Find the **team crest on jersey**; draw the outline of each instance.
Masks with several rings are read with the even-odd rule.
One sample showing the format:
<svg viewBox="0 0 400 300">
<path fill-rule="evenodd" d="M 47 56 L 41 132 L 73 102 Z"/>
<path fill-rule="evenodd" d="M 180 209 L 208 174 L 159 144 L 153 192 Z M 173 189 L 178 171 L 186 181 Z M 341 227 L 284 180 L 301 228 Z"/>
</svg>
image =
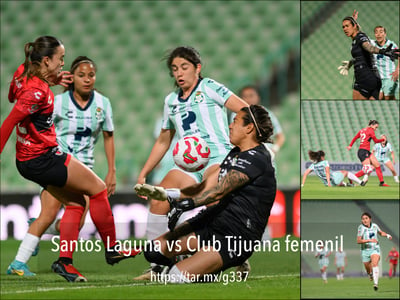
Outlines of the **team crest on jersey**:
<svg viewBox="0 0 400 300">
<path fill-rule="evenodd" d="M 101 120 L 102 116 L 102 108 L 98 107 L 96 109 L 96 113 L 95 115 L 97 120 Z"/>
<path fill-rule="evenodd" d="M 197 91 L 194 98 L 194 103 L 200 103 L 204 101 L 205 99 L 205 98 L 202 92 L 201 91 Z"/>
</svg>

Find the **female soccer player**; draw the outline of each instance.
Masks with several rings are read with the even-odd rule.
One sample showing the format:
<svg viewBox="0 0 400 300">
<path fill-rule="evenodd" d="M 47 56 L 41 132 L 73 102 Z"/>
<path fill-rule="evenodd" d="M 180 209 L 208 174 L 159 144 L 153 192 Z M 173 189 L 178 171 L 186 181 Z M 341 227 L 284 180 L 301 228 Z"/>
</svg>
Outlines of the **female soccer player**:
<svg viewBox="0 0 400 300">
<path fill-rule="evenodd" d="M 343 280 L 344 278 L 344 274 L 345 268 L 347 265 L 347 259 L 346 252 L 339 249 L 340 250 L 335 253 L 335 264 L 337 271 L 337 280 Z"/>
<path fill-rule="evenodd" d="M 378 162 L 384 164 L 389 168 L 392 173 L 395 182 L 399 184 L 399 180 L 396 171 L 394 167 L 395 161 L 395 155 L 391 144 L 387 141 L 387 137 L 383 134 L 382 137 L 384 136 L 386 140 L 383 142 L 375 144 L 373 149 L 372 152 L 376 157 Z M 389 157 L 388 158 L 390 152 L 391 153 L 392 161 L 391 161 Z"/>
<path fill-rule="evenodd" d="M 234 266 L 240 265 L 252 255 L 253 249 L 245 244 L 252 245 L 261 240 L 275 198 L 276 188 L 275 171 L 272 165 L 271 152 L 263 143 L 269 142 L 273 131 L 271 121 L 266 110 L 258 105 L 251 105 L 240 110 L 229 127 L 230 142 L 237 147 L 230 151 L 221 164 L 218 184 L 194 197 L 190 192 L 196 189 L 197 185 L 181 190 L 176 195 L 176 188 L 171 194 L 169 189 L 158 189 L 159 199 L 168 199 L 172 209 L 170 214 L 169 225 L 171 230 L 149 243 L 160 247 L 145 247 L 144 253 L 147 260 L 154 263 L 171 266 L 166 280 L 171 282 L 182 283 L 207 280 L 207 276 Z M 219 203 L 208 207 L 196 216 L 174 228 L 180 214 L 185 211 L 215 202 Z M 144 196 L 156 196 L 150 191 L 157 187 L 138 185 L 135 188 L 138 194 Z M 177 255 L 191 253 L 190 257 L 175 264 L 173 258 Z M 174 242 L 182 247 L 169 249 L 166 244 Z"/>
<path fill-rule="evenodd" d="M 302 183 L 302 188 L 304 185 L 307 177 L 313 170 L 315 173 L 325 186 L 354 186 L 350 183 L 346 183 L 343 181 L 345 177 L 346 178 L 359 184 L 362 182 L 352 173 L 348 171 L 342 170 L 331 173 L 329 163 L 325 158 L 325 152 L 321 150 L 317 151 L 313 151 L 309 150 L 308 154 L 310 159 L 312 163 L 305 172 L 303 176 Z"/>
<path fill-rule="evenodd" d="M 379 270 L 378 264 L 380 259 L 380 247 L 378 239 L 378 234 L 391 240 L 392 236 L 382 231 L 377 224 L 371 222 L 372 218 L 369 213 L 366 212 L 362 214 L 361 219 L 362 224 L 360 224 L 358 228 L 357 239 L 357 243 L 361 245 L 361 253 L 362 261 L 365 267 L 366 271 L 369 276 L 371 281 L 373 280 L 374 284 L 374 290 L 377 291 L 378 290 Z"/>
<path fill-rule="evenodd" d="M 347 148 L 347 150 L 351 150 L 352 146 L 357 139 L 360 138 L 360 143 L 357 155 L 363 166 L 368 165 L 372 165 L 374 168 L 380 182 L 379 186 L 389 186 L 384 183 L 383 177 L 380 165 L 375 156 L 370 151 L 370 142 L 371 138 L 375 143 L 380 143 L 385 141 L 386 139 L 383 135 L 383 139 L 376 139 L 375 132 L 379 126 L 378 121 L 374 120 L 370 120 L 367 127 L 360 130 L 354 137 Z M 358 177 L 365 175 L 361 183 L 364 186 L 368 180 L 369 174 L 364 172 L 364 170 L 362 169 L 354 175 Z"/>
<path fill-rule="evenodd" d="M 205 188 L 216 185 L 219 168 L 219 164 L 231 148 L 228 135 L 228 124 L 226 112 L 226 108 L 235 112 L 248 105 L 227 88 L 221 84 L 209 78 L 203 78 L 201 71 L 202 66 L 200 56 L 197 50 L 191 47 L 181 46 L 171 51 L 167 57 L 167 66 L 175 82 L 176 90 L 166 96 L 164 103 L 164 111 L 162 128 L 147 160 L 138 177 L 138 184 L 146 183 L 146 177 L 157 165 L 168 150 L 175 133 L 180 138 L 193 135 L 197 135 L 205 139 L 211 149 L 211 158 L 206 168 L 198 172 L 192 173 L 185 172 L 177 167 L 172 168 L 162 180 L 160 186 L 167 188 L 174 187 L 183 188 L 205 180 Z M 168 203 L 155 200 L 151 200 L 147 223 L 147 239 L 153 239 L 167 231 L 167 213 L 169 209 Z M 150 279 L 150 269 L 137 280 Z M 160 268 L 153 265 L 153 268 Z"/>
<path fill-rule="evenodd" d="M 331 252 L 324 248 L 318 249 L 315 254 L 315 258 L 318 258 L 318 261 L 322 279 L 324 283 L 328 283 L 327 276 L 327 271 L 326 273 L 327 268 L 329 265 L 329 257 L 331 254 Z"/>
<path fill-rule="evenodd" d="M 343 61 L 341 66 L 338 68 L 343 75 L 347 75 L 350 67 L 354 64 L 354 69 L 355 81 L 353 87 L 353 100 L 378 100 L 381 87 L 381 81 L 373 54 L 379 54 L 388 56 L 393 60 L 398 57 L 398 50 L 393 50 L 391 46 L 380 49 L 372 45 L 370 40 L 366 34 L 360 30 L 360 25 L 357 23 L 355 16 L 350 17 L 345 17 L 342 22 L 342 27 L 345 34 L 353 40 L 351 52 L 353 59 L 349 61 Z"/>
<path fill-rule="evenodd" d="M 385 260 L 386 262 L 389 258 L 389 278 L 396 277 L 396 270 L 398 262 L 399 257 L 399 253 L 396 249 L 396 247 L 392 247 L 391 252 L 390 250 Z"/>
<path fill-rule="evenodd" d="M 108 263 L 114 263 L 113 258 L 121 254 L 114 249 L 116 242 L 114 220 L 108 200 L 106 184 L 89 168 L 70 154 L 61 151 L 58 147 L 55 129 L 52 119 L 54 108 L 54 96 L 50 86 L 64 82 L 65 86 L 67 79 L 65 73 L 61 72 L 64 62 L 65 49 L 61 41 L 51 36 L 42 36 L 25 45 L 25 61 L 17 70 L 10 86 L 9 97 L 10 102 L 17 101 L 12 110 L 1 126 L 1 135 L 0 154 L 4 147 L 15 126 L 17 127 L 16 159 L 17 169 L 23 177 L 40 185 L 52 195 L 66 206 L 61 227 L 61 234 L 60 239 L 71 251 L 79 233 L 80 222 L 86 205 L 85 195 L 89 196 L 89 204 L 91 217 L 106 247 L 106 257 Z M 60 257 L 52 266 L 53 270 L 70 281 L 86 281 L 86 278 L 79 273 L 72 264 L 72 259 L 68 257 Z M 15 260 L 10 266 L 7 272 L 22 275 L 34 275 L 27 267 L 26 262 Z M 38 236 L 29 233 L 20 248 L 28 249 L 28 253 L 34 249 L 39 240 Z M 24 254 L 24 259 L 31 254 Z M 62 228 L 68 226 L 68 231 Z"/>
</svg>

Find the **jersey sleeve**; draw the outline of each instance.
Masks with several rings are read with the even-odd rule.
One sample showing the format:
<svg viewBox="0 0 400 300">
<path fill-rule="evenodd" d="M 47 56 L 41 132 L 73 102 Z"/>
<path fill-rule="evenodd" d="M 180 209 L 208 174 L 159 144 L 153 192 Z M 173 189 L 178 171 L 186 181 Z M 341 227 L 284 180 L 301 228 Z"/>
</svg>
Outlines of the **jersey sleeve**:
<svg viewBox="0 0 400 300">
<path fill-rule="evenodd" d="M 312 164 L 307 168 L 311 171 L 315 170 L 314 169 L 314 165 L 316 164 Z"/>
<path fill-rule="evenodd" d="M 352 140 L 349 145 L 350 147 L 353 146 L 354 142 L 359 138 L 360 138 L 360 130 Z"/>
<path fill-rule="evenodd" d="M 245 174 L 252 180 L 259 176 L 263 174 L 265 170 L 265 161 L 260 159 L 260 157 L 253 153 L 256 151 L 251 150 L 239 154 L 236 163 L 233 164 L 232 169 L 236 170 Z"/>
<path fill-rule="evenodd" d="M 387 147 L 389 152 L 393 152 L 392 145 L 389 143 L 387 143 Z"/>
<path fill-rule="evenodd" d="M 361 225 L 359 225 L 357 232 L 357 237 L 362 237 L 363 235 L 363 226 Z"/>
<path fill-rule="evenodd" d="M 167 103 L 167 99 L 166 97 L 164 105 L 163 116 L 162 120 L 161 129 L 175 129 L 174 125 L 169 118 L 169 108 Z"/>
<path fill-rule="evenodd" d="M 114 131 L 113 114 L 112 107 L 110 101 L 109 102 L 108 98 L 104 98 L 105 102 L 104 109 L 105 117 L 104 122 L 102 128 L 103 131 L 112 132 Z"/>
<path fill-rule="evenodd" d="M 42 106 L 47 99 L 47 93 L 40 89 L 32 87 L 32 88 L 24 90 L 18 97 L 17 102 L 15 105 L 19 111 L 20 111 L 27 115 L 33 114 L 40 110 L 41 104 Z"/>
<path fill-rule="evenodd" d="M 273 128 L 273 134 L 275 135 L 281 133 L 282 133 L 282 128 L 275 114 L 271 111 L 266 109 L 269 114 Z"/>
<path fill-rule="evenodd" d="M 361 44 L 365 42 L 369 42 L 370 44 L 370 40 L 369 38 L 365 33 L 361 32 L 356 36 L 356 38 Z"/>
<path fill-rule="evenodd" d="M 223 106 L 227 100 L 233 93 L 233 92 L 220 83 L 217 82 L 212 79 L 208 78 L 204 78 L 205 84 L 205 90 L 208 96 L 220 105 Z"/>
</svg>

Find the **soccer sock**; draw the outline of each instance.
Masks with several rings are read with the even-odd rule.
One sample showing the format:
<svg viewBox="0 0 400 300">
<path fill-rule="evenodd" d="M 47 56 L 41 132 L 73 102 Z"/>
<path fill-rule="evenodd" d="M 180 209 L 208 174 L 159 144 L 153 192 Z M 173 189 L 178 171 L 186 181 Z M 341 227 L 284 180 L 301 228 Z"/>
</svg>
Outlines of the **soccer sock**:
<svg viewBox="0 0 400 300">
<path fill-rule="evenodd" d="M 73 253 L 75 249 L 79 233 L 79 229 L 80 221 L 84 211 L 84 207 L 80 206 L 66 206 L 65 211 L 62 218 L 60 222 L 60 257 L 68 258 L 72 259 Z"/>
<path fill-rule="evenodd" d="M 376 168 L 375 167 L 375 171 L 378 177 L 380 182 L 384 182 L 383 177 L 382 171 L 380 166 Z"/>
<path fill-rule="evenodd" d="M 164 233 L 168 231 L 168 219 L 166 215 L 162 215 L 154 214 L 149 211 L 148 214 L 147 222 L 146 235 L 148 240 L 153 240 L 158 237 Z M 158 264 L 153 263 L 149 264 L 153 267 L 157 265 Z"/>
<path fill-rule="evenodd" d="M 372 268 L 373 276 L 374 285 L 378 285 L 379 273 L 379 267 L 374 267 Z"/>
<path fill-rule="evenodd" d="M 337 281 L 338 280 L 340 279 L 340 275 L 338 273 L 336 277 L 337 277 Z"/>
<path fill-rule="evenodd" d="M 322 278 L 325 282 L 327 279 L 327 275 L 326 271 L 324 272 L 322 272 Z"/>
<path fill-rule="evenodd" d="M 177 283 L 181 284 L 186 283 L 190 283 L 190 280 L 178 269 L 176 265 L 174 265 L 170 270 L 168 274 L 168 277 L 165 278 L 169 280 L 167 281 L 170 283 Z"/>
<path fill-rule="evenodd" d="M 107 195 L 107 189 L 104 189 L 103 191 L 97 194 L 90 196 L 89 209 L 92 220 L 96 227 L 107 250 L 108 249 L 114 247 L 116 243 L 116 233 L 114 219 Z"/>
<path fill-rule="evenodd" d="M 40 240 L 40 238 L 36 236 L 29 233 L 26 233 L 20 245 L 16 255 L 15 260 L 16 260 L 23 263 L 27 263 Z"/>
<path fill-rule="evenodd" d="M 389 277 L 392 277 L 392 269 L 390 267 L 389 272 Z"/>
<path fill-rule="evenodd" d="M 364 174 L 363 170 L 358 171 L 355 175 L 356 177 L 360 177 L 364 175 L 365 173 Z"/>
<path fill-rule="evenodd" d="M 397 175 L 392 177 L 394 177 L 394 181 L 396 182 L 399 182 L 398 176 Z"/>
<path fill-rule="evenodd" d="M 348 172 L 348 175 L 347 175 L 349 179 L 354 181 L 359 184 L 361 183 L 361 180 L 358 179 L 357 176 L 350 172 Z"/>
<path fill-rule="evenodd" d="M 57 235 L 60 233 L 57 229 L 57 223 L 61 220 L 57 219 L 47 228 L 47 229 L 44 233 L 44 234 Z"/>
</svg>

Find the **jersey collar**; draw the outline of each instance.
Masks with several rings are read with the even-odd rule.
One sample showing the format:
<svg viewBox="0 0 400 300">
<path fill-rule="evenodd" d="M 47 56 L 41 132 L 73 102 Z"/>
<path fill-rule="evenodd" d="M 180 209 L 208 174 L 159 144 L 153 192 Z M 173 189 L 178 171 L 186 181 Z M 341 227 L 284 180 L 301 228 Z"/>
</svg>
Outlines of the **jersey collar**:
<svg viewBox="0 0 400 300">
<path fill-rule="evenodd" d="M 178 101 L 181 102 L 185 102 L 189 100 L 194 91 L 195 91 L 202 80 L 202 78 L 199 78 L 197 83 L 196 85 L 191 92 L 189 96 L 185 99 L 182 98 L 183 92 L 181 88 L 179 88 L 178 97 Z"/>
<path fill-rule="evenodd" d="M 73 95 L 73 91 L 71 90 L 69 90 L 69 95 L 73 103 L 77 108 L 79 110 L 83 111 L 87 110 L 90 107 L 92 102 L 94 98 L 94 91 L 92 91 L 89 99 L 85 107 L 83 108 L 78 104 Z"/>
</svg>

